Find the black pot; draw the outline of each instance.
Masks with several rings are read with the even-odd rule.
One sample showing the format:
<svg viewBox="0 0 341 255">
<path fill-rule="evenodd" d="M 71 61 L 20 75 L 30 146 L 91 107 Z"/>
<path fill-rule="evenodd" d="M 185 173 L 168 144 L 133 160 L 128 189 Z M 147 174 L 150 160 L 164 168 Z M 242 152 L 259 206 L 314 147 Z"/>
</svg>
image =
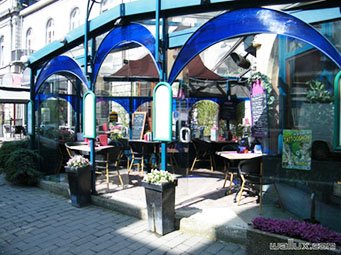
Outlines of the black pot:
<svg viewBox="0 0 341 255">
<path fill-rule="evenodd" d="M 91 171 L 90 166 L 79 168 L 71 168 L 66 166 L 65 169 L 66 174 L 67 172 L 70 191 L 71 204 L 76 207 L 81 207 L 86 205 L 90 203 L 91 197 Z"/>
<path fill-rule="evenodd" d="M 164 183 L 160 185 L 142 182 L 142 184 L 145 188 L 146 200 L 147 204 L 148 222 L 148 230 L 161 235 L 164 235 L 171 232 L 175 229 L 175 188 L 177 185 L 177 181 L 176 181 L 172 183 Z"/>
</svg>

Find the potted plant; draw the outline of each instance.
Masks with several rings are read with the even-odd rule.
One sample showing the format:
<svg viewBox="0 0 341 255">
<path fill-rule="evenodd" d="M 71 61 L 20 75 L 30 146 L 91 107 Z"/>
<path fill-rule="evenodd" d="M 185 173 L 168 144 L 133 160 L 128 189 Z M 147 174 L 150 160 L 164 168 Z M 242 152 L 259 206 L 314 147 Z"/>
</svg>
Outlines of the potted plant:
<svg viewBox="0 0 341 255">
<path fill-rule="evenodd" d="M 260 217 L 253 218 L 252 224 L 253 228 L 250 228 L 247 233 L 248 240 L 248 244 L 247 248 L 249 252 L 256 255 L 261 254 L 307 254 L 311 255 L 316 254 L 339 254 L 339 248 L 341 244 L 341 234 L 330 230 L 320 225 L 298 220 L 288 219 L 275 219 Z"/>
<path fill-rule="evenodd" d="M 91 177 L 90 164 L 89 160 L 80 155 L 76 155 L 70 159 L 65 167 L 65 171 L 68 175 L 68 179 L 69 185 L 70 190 L 71 204 L 76 207 L 80 207 L 86 205 L 90 202 L 91 186 Z"/>
<path fill-rule="evenodd" d="M 142 184 L 145 188 L 148 218 L 148 226 L 149 230 L 158 234 L 163 235 L 173 231 L 175 227 L 174 225 L 175 217 L 175 188 L 177 185 L 177 181 L 172 174 L 166 171 L 155 170 L 151 170 L 151 172 L 145 175 Z"/>
</svg>

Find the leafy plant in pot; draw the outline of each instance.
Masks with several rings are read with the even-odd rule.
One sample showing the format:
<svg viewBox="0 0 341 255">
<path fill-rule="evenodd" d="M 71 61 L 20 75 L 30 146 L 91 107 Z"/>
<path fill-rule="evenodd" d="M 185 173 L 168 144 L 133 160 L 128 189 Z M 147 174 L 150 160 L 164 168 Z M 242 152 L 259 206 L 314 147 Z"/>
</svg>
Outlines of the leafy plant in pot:
<svg viewBox="0 0 341 255">
<path fill-rule="evenodd" d="M 65 167 L 65 171 L 68 175 L 68 179 L 69 185 L 70 190 L 71 204 L 76 207 L 80 207 L 86 205 L 90 202 L 91 186 L 91 177 L 90 164 L 89 160 L 80 155 L 77 155 L 71 158 L 70 158 Z"/>
<path fill-rule="evenodd" d="M 173 231 L 175 228 L 174 222 L 175 220 L 175 188 L 177 185 L 177 179 L 175 179 L 173 175 L 166 171 L 155 170 L 151 170 L 151 172 L 145 175 L 142 184 L 145 188 L 148 218 L 148 226 L 149 230 L 158 234 L 163 235 Z"/>
</svg>

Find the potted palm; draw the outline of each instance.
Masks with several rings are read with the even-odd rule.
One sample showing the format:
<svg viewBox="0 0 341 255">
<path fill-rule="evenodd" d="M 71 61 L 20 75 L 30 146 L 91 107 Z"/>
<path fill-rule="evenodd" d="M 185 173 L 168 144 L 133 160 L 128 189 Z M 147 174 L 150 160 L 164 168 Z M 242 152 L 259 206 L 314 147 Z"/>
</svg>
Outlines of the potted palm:
<svg viewBox="0 0 341 255">
<path fill-rule="evenodd" d="M 65 171 L 68 175 L 69 188 L 70 190 L 71 204 L 76 207 L 81 207 L 88 204 L 90 202 L 91 186 L 91 177 L 90 164 L 89 160 L 80 155 L 76 155 L 70 159 L 65 167 Z"/>
<path fill-rule="evenodd" d="M 158 234 L 163 235 L 173 231 L 175 227 L 174 225 L 175 217 L 175 188 L 177 185 L 177 181 L 172 174 L 166 171 L 155 170 L 151 170 L 151 172 L 145 175 L 142 184 L 145 188 L 148 218 L 148 226 L 149 230 Z"/>
</svg>

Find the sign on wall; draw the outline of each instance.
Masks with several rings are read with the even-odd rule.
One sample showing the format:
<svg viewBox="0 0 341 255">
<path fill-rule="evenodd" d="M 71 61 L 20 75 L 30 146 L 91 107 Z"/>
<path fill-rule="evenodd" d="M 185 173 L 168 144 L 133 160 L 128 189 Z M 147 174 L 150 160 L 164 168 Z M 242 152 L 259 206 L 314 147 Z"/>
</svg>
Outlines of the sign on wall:
<svg viewBox="0 0 341 255">
<path fill-rule="evenodd" d="M 307 170 L 311 170 L 311 157 L 312 135 L 312 130 L 283 130 L 283 142 L 282 165 L 283 168 L 294 169 Z"/>
<path fill-rule="evenodd" d="M 159 82 L 154 89 L 153 98 L 153 140 L 162 141 L 172 141 L 172 91 L 171 87 L 168 83 L 164 82 Z"/>
<path fill-rule="evenodd" d="M 251 101 L 252 125 L 252 135 L 255 137 L 267 137 L 268 135 L 268 122 L 267 101 L 267 96 L 265 91 L 262 86 L 260 81 L 258 81 L 253 84 L 252 88 Z"/>
<path fill-rule="evenodd" d="M 91 91 L 87 91 L 89 92 L 86 92 L 83 98 L 83 137 L 95 139 L 96 137 L 96 107 L 95 109 L 96 103 L 96 98 L 95 94 Z"/>
</svg>

